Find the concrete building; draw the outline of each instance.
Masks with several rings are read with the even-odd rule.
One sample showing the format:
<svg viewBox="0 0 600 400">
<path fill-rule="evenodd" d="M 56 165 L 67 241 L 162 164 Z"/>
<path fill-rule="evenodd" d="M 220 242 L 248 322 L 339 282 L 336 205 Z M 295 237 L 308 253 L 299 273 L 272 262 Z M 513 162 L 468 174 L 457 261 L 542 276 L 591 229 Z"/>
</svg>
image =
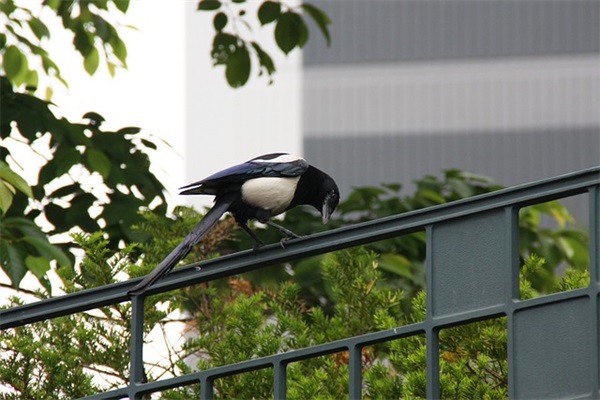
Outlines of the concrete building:
<svg viewBox="0 0 600 400">
<path fill-rule="evenodd" d="M 332 45 L 329 49 L 314 26 L 303 57 L 302 132 L 304 155 L 336 176 L 344 192 L 352 186 L 396 182 L 406 184 L 427 174 L 439 175 L 443 169 L 457 168 L 487 175 L 506 186 L 523 183 L 600 164 L 600 2 L 596 1 L 325 1 L 314 2 L 331 16 Z"/>
</svg>

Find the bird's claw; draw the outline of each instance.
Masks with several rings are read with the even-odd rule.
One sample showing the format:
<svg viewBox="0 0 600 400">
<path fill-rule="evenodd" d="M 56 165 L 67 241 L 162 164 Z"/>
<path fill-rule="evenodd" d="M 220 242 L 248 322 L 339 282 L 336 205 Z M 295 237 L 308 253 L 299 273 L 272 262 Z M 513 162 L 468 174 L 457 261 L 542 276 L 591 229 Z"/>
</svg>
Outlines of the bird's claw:
<svg viewBox="0 0 600 400">
<path fill-rule="evenodd" d="M 282 238 L 279 243 L 280 243 L 281 248 L 283 248 L 284 249 L 286 244 L 291 240 L 299 238 L 303 238 L 301 237 L 303 236 L 295 234 L 291 233 L 293 234 L 287 236 L 287 237 Z"/>
<path fill-rule="evenodd" d="M 252 248 L 254 253 L 259 253 L 257 252 L 261 249 L 260 248 L 265 246 L 265 243 L 261 241 L 256 241 L 253 246 Z"/>
</svg>

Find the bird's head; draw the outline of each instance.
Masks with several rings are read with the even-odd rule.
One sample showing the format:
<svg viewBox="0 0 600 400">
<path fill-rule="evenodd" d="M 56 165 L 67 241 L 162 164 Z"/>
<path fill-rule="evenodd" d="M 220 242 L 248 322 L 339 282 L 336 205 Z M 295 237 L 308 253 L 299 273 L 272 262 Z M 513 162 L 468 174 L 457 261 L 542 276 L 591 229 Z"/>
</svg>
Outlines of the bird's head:
<svg viewBox="0 0 600 400">
<path fill-rule="evenodd" d="M 319 197 L 321 201 L 319 209 L 321 213 L 323 223 L 326 224 L 337 206 L 339 202 L 340 197 L 339 192 L 337 185 L 334 180 L 330 177 L 326 176 L 321 186 L 320 195 Z"/>
</svg>

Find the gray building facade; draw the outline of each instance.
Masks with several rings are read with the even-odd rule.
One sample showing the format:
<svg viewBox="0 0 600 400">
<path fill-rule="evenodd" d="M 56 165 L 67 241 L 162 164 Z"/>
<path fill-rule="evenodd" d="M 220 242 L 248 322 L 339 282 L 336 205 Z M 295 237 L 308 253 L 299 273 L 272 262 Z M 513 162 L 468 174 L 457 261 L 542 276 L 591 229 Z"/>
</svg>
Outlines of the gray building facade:
<svg viewBox="0 0 600 400">
<path fill-rule="evenodd" d="M 410 191 L 410 182 L 427 174 L 440 175 L 443 170 L 456 168 L 486 175 L 507 186 L 558 175 L 600 164 L 600 1 L 472 1 L 338 0 L 314 2 L 331 16 L 332 47 L 327 47 L 315 26 L 310 26 L 311 38 L 304 52 L 303 103 L 303 144 L 306 157 L 336 177 L 345 196 L 353 186 L 400 182 Z"/>
</svg>

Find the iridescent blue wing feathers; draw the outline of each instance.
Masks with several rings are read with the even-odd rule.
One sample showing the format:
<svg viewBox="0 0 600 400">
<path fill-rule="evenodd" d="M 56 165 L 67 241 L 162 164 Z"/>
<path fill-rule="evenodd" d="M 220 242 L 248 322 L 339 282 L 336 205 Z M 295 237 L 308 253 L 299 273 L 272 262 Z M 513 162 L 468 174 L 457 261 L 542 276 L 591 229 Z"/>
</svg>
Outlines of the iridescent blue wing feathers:
<svg viewBox="0 0 600 400">
<path fill-rule="evenodd" d="M 263 177 L 292 177 L 301 175 L 308 169 L 309 165 L 304 159 L 287 154 L 279 153 L 274 153 L 255 158 L 244 163 L 230 167 L 214 174 L 200 181 L 185 186 L 180 189 L 182 194 L 216 194 L 219 188 L 230 184 L 234 185 L 243 183 L 251 179 Z"/>
</svg>

